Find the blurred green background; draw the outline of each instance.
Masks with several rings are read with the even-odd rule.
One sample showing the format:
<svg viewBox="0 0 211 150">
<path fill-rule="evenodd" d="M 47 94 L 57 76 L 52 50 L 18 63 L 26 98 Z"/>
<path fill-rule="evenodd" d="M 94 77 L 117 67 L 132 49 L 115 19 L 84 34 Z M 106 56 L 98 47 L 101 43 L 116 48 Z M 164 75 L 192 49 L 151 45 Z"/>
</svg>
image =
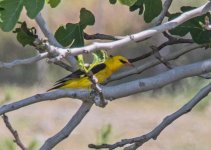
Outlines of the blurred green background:
<svg viewBox="0 0 211 150">
<path fill-rule="evenodd" d="M 89 143 L 113 142 L 122 138 L 134 137 L 149 131 L 163 119 L 166 115 L 171 113 L 176 110 L 192 97 L 203 86 L 209 81 L 195 77 L 190 79 L 186 79 L 167 86 L 161 89 L 139 94 L 121 99 L 111 103 L 104 109 L 94 107 L 84 120 L 77 128 L 70 137 L 55 148 L 57 150 L 71 149 L 75 150 L 82 149 L 86 150 Z M 112 5 L 108 1 L 90 0 L 73 0 L 69 1 L 63 1 L 55 10 L 46 5 L 42 13 L 53 33 L 61 25 L 71 22 L 73 23 L 79 20 L 80 9 L 83 7 L 93 12 L 96 20 L 95 25 L 87 28 L 86 32 L 90 34 L 101 33 L 116 35 L 126 35 L 144 30 L 153 25 L 146 24 L 141 16 L 136 12 L 131 13 L 127 7 L 120 4 Z M 26 107 L 8 114 L 14 127 L 19 131 L 21 137 L 27 146 L 34 142 L 37 145 L 41 145 L 45 139 L 53 135 L 63 127 L 77 109 L 80 103 L 74 100 L 65 99 L 60 101 L 46 102 Z M 208 96 L 204 101 L 197 106 L 191 113 L 177 120 L 161 134 L 157 141 L 151 141 L 142 147 L 146 150 L 167 150 L 171 149 L 190 150 L 209 150 L 211 146 L 209 139 L 211 138 L 210 119 L 211 107 Z M 11 69 L 0 69 L 0 104 L 19 100 L 37 93 L 45 92 L 52 85 L 54 81 L 68 74 L 68 72 L 43 60 L 35 64 L 17 66 Z M 23 47 L 16 41 L 15 34 L 0 32 L 0 61 L 7 62 L 17 59 L 22 59 L 36 55 L 36 51 L 30 46 Z M 158 46 L 167 39 L 157 35 L 148 40 L 140 43 L 132 44 L 122 47 L 121 49 L 109 52 L 112 54 L 121 54 L 129 58 L 132 58 L 151 50 L 149 46 L 153 45 Z M 211 56 L 210 48 L 206 50 L 197 50 L 179 58 L 174 64 L 179 65 L 198 61 Z M 0 149 L 6 150 L 17 149 L 16 146 L 11 146 L 12 137 L 4 125 L 2 120 L 0 120 Z M 152 76 L 167 69 L 163 65 L 159 65 L 139 75 L 135 75 L 111 84 L 116 84 L 130 80 Z M 207 0 L 178 0 L 173 2 L 170 12 L 174 13 L 179 11 L 180 6 L 186 5 L 197 6 L 204 4 Z M 163 54 L 167 54 L 179 49 L 184 48 L 186 44 L 179 44 L 179 45 L 167 47 L 160 52 Z M 23 12 L 21 16 L 21 20 L 25 20 L 29 24 L 36 27 L 39 35 L 43 37 L 35 21 L 28 19 Z M 134 64 L 138 66 L 155 58 L 152 57 L 148 59 Z M 87 45 L 93 41 L 86 41 Z"/>
</svg>

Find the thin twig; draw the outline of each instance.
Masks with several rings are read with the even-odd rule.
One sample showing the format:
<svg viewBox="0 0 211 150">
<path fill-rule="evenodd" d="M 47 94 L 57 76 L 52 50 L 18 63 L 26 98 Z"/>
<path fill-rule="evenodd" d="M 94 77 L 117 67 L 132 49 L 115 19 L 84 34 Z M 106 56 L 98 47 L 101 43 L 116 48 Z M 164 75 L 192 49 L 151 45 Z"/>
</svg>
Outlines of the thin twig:
<svg viewBox="0 0 211 150">
<path fill-rule="evenodd" d="M 36 21 L 43 33 L 48 39 L 51 45 L 53 45 L 57 47 L 62 48 L 63 46 L 57 41 L 52 33 L 51 31 L 50 33 L 50 30 L 47 24 L 41 14 L 40 12 L 36 17 L 35 19 Z M 77 68 L 77 63 L 76 59 L 72 56 L 68 56 L 67 55 L 66 60 L 70 62 L 71 65 L 73 70 L 72 71 L 76 70 Z M 57 65 L 59 65 L 58 62 Z"/>
<path fill-rule="evenodd" d="M 148 61 L 144 64 L 129 70 L 115 74 L 108 78 L 105 82 L 105 84 L 106 84 L 113 81 L 122 79 L 123 78 L 133 75 L 142 73 L 143 72 L 161 63 L 161 61 L 154 59 L 150 61 Z M 206 44 L 204 45 L 196 45 L 192 46 L 192 45 L 187 47 L 184 49 L 176 51 L 167 55 L 168 56 L 163 56 L 166 61 L 174 60 L 187 53 L 194 50 L 208 46 Z M 135 58 L 134 60 L 136 61 Z M 153 51 L 152 52 L 153 54 Z"/>
<path fill-rule="evenodd" d="M 9 130 L 13 136 L 14 138 L 14 142 L 23 150 L 27 150 L 27 149 L 24 145 L 20 139 L 20 138 L 17 131 L 14 129 L 9 121 L 8 117 L 4 114 L 3 113 L 2 119 L 3 119 L 6 126 Z"/>
<path fill-rule="evenodd" d="M 168 11 L 171 5 L 173 0 L 166 0 L 163 5 L 163 7 L 161 12 L 159 16 L 158 17 L 157 22 L 156 20 L 156 25 L 160 25 L 164 19 L 165 17 L 168 13 Z"/>
<path fill-rule="evenodd" d="M 98 83 L 98 80 L 92 72 L 88 72 L 87 75 L 89 79 L 92 83 L 92 87 L 93 91 L 91 93 L 91 97 L 92 95 L 95 104 L 100 107 L 104 107 L 106 106 L 108 102 L 106 101 L 102 92 L 102 89 Z"/>
<path fill-rule="evenodd" d="M 84 38 L 87 40 L 93 40 L 97 39 L 104 40 L 119 40 L 125 38 L 124 36 L 115 36 L 103 34 L 98 33 L 94 34 L 91 35 L 91 34 L 84 33 Z"/>
<path fill-rule="evenodd" d="M 122 147 L 128 144 L 133 144 L 123 149 L 126 150 L 135 150 L 139 147 L 145 143 L 149 140 L 152 139 L 156 140 L 157 138 L 164 129 L 174 121 L 183 115 L 189 112 L 205 97 L 210 93 L 211 89 L 211 83 L 210 83 L 199 91 L 192 99 L 175 112 L 165 117 L 161 123 L 157 126 L 150 132 L 141 136 L 135 138 L 125 139 L 122 140 L 113 144 L 105 144 L 99 145 L 91 144 L 90 143 L 89 148 L 101 149 L 102 148 L 107 148 L 111 150 L 120 147 Z"/>
<path fill-rule="evenodd" d="M 36 56 L 29 58 L 19 60 L 15 60 L 11 62 L 0 62 L 0 68 L 10 68 L 14 67 L 18 65 L 24 65 L 33 63 L 41 60 L 45 58 L 47 58 L 47 52 L 43 53 L 42 53 Z"/>
<path fill-rule="evenodd" d="M 165 47 L 171 45 L 179 44 L 184 43 L 194 43 L 192 39 L 177 38 L 171 37 L 173 38 L 169 38 L 168 41 L 165 42 L 158 46 L 157 49 L 159 51 Z M 132 59 L 129 59 L 130 62 L 133 63 L 137 61 L 139 61 L 147 58 L 151 56 L 152 54 L 153 56 L 153 50 L 150 51 L 139 56 Z"/>
</svg>

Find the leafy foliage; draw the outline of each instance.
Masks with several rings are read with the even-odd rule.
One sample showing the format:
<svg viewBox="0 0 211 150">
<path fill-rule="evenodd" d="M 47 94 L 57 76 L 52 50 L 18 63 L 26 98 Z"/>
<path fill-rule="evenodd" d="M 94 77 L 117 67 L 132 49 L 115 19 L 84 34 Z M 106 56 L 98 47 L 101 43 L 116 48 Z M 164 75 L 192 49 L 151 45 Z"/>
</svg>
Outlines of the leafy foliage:
<svg viewBox="0 0 211 150">
<path fill-rule="evenodd" d="M 46 0 L 47 3 L 50 4 L 51 7 L 54 8 L 58 6 L 61 1 L 62 0 Z"/>
<path fill-rule="evenodd" d="M 81 31 L 83 31 L 79 23 L 74 24 L 70 23 L 69 23 L 67 24 L 65 25 L 67 26 L 62 26 L 58 28 L 55 34 L 55 36 L 58 42 L 64 46 L 66 47 L 71 45 L 72 47 L 75 46 L 73 47 L 79 46 L 83 46 L 84 44 L 83 32 Z"/>
<path fill-rule="evenodd" d="M 206 16 L 210 18 L 210 13 L 206 13 L 205 15 L 199 16 L 189 20 L 173 29 L 169 31 L 172 35 L 184 36 L 190 33 L 191 36 L 195 43 L 201 44 L 211 42 L 211 32 L 210 30 L 206 30 L 203 26 L 204 23 L 205 25 L 205 18 Z M 172 14 L 169 16 L 169 20 L 171 20 L 180 15 L 184 12 L 188 11 L 192 9 L 194 9 L 194 7 L 187 6 L 183 6 L 182 8 L 181 6 L 181 12 L 176 13 Z"/>
<path fill-rule="evenodd" d="M 0 27 L 3 31 L 7 32 L 12 30 L 18 21 L 18 20 L 20 16 L 21 10 L 22 12 L 24 5 L 27 11 L 27 15 L 32 19 L 36 17 L 38 13 L 42 10 L 43 6 L 44 6 L 45 0 L 1 0 L 0 3 Z"/>
<path fill-rule="evenodd" d="M 12 31 L 17 34 L 17 39 L 22 45 L 23 46 L 29 45 L 33 45 L 34 40 L 39 36 L 36 35 L 36 31 L 35 28 L 28 28 L 26 22 L 22 22 L 20 27 L 15 29 L 15 31 Z"/>
<path fill-rule="evenodd" d="M 18 20 L 23 7 L 23 0 L 1 0 L 0 3 L 1 10 L 0 13 L 0 27 L 3 31 L 7 32 L 12 30 L 17 22 Z"/>
<path fill-rule="evenodd" d="M 84 8 L 83 7 L 80 11 L 80 22 L 79 23 L 82 29 L 85 29 L 87 27 L 85 26 L 91 25 L 89 26 L 94 25 L 95 21 L 95 18 L 91 11 L 88 10 Z"/>
<path fill-rule="evenodd" d="M 24 5 L 27 11 L 27 15 L 32 19 L 34 19 L 37 15 L 43 8 L 45 1 L 46 0 L 24 0 Z"/>
<path fill-rule="evenodd" d="M 159 15 L 162 10 L 162 0 L 119 0 L 119 1 L 121 4 L 129 6 L 130 11 L 140 10 L 139 11 L 139 15 L 144 15 L 144 18 L 145 22 L 149 23 L 150 22 L 156 17 Z M 116 0 L 109 0 L 111 4 L 114 4 L 118 1 Z"/>
<path fill-rule="evenodd" d="M 159 15 L 162 10 L 162 1 L 160 0 L 137 0 L 136 3 L 135 3 L 131 6 L 130 7 L 130 11 L 134 11 L 138 9 L 139 9 L 139 13 L 140 15 L 144 13 L 144 18 L 145 22 L 149 23 L 150 22 L 156 17 Z"/>
<path fill-rule="evenodd" d="M 86 8 L 82 8 L 80 12 L 80 19 L 79 23 L 74 24 L 70 23 L 66 24 L 66 26 L 60 26 L 57 30 L 55 34 L 55 36 L 59 43 L 66 47 L 71 45 L 71 47 L 77 47 L 82 46 L 84 45 L 84 41 L 83 30 L 89 25 L 93 25 L 95 21 L 95 17 L 94 16 L 90 11 L 85 9 Z"/>
</svg>

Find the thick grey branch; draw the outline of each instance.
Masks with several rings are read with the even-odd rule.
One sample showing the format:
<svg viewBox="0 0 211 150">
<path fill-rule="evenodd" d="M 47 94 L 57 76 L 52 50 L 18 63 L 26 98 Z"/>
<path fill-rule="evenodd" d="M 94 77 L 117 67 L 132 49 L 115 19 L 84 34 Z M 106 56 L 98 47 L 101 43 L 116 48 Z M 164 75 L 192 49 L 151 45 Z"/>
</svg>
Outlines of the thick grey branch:
<svg viewBox="0 0 211 150">
<path fill-rule="evenodd" d="M 115 86 L 107 86 L 103 88 L 103 93 L 106 98 L 109 99 L 109 96 L 111 100 L 114 99 L 127 96 L 130 95 L 140 92 L 148 91 L 150 90 L 159 88 L 178 80 L 193 76 L 196 76 L 207 73 L 211 71 L 211 59 L 209 59 L 207 60 L 191 64 L 178 67 L 175 67 L 175 68 L 155 76 L 146 78 L 144 79 L 140 79 L 132 81 L 125 83 L 120 84 Z"/>
<path fill-rule="evenodd" d="M 192 64 L 176 67 L 170 70 L 155 76 L 146 78 L 144 79 L 140 79 L 117 85 L 113 86 L 108 86 L 102 87 L 102 91 L 105 98 L 109 100 L 113 100 L 119 98 L 131 95 L 139 92 L 143 92 L 159 88 L 178 80 L 184 79 L 185 78 L 199 75 L 211 72 L 211 59 L 207 59 L 209 60 L 199 62 Z M 31 104 L 43 101 L 59 99 L 58 98 L 68 97 L 80 99 L 92 102 L 89 100 L 90 96 L 90 92 L 87 90 L 76 90 L 72 89 L 70 90 L 57 90 L 50 92 L 36 95 L 10 104 L 4 105 L 0 107 L 0 115 L 20 108 Z"/>
<path fill-rule="evenodd" d="M 130 146 L 125 148 L 124 150 L 134 150 L 136 149 L 149 140 L 152 139 L 156 140 L 160 133 L 169 125 L 178 118 L 192 110 L 193 107 L 197 104 L 205 97 L 210 93 L 211 89 L 211 83 L 210 83 L 199 91 L 192 99 L 178 110 L 175 112 L 164 118 L 162 122 L 150 132 L 146 134 L 139 137 L 128 139 L 124 139 L 114 144 L 92 145 L 89 145 L 89 147 L 98 149 L 101 148 L 105 148 L 114 149 L 118 147 L 122 147 L 128 144 L 134 144 Z"/>
<path fill-rule="evenodd" d="M 16 110 L 22 107 L 30 105 L 36 103 L 49 100 L 56 100 L 60 98 L 64 98 L 67 97 L 71 98 L 86 99 L 89 97 L 89 92 L 81 90 L 56 90 L 58 91 L 54 91 L 41 94 L 37 94 L 33 96 L 17 101 L 10 104 L 7 104 L 0 107 L 0 115 L 1 115 L 8 112 Z"/>
<path fill-rule="evenodd" d="M 47 140 L 46 141 L 41 147 L 40 150 L 50 150 L 54 147 L 60 142 L 69 136 L 74 129 L 76 128 L 83 118 L 84 118 L 91 108 L 93 104 L 94 103 L 84 102 L 83 102 L 81 106 L 75 114 L 63 129 L 56 134 L 52 137 Z"/>
<path fill-rule="evenodd" d="M 47 51 L 46 53 L 42 53 L 36 56 L 30 58 L 19 60 L 15 60 L 11 62 L 0 62 L 0 68 L 11 68 L 15 66 L 20 65 L 30 64 L 41 60 L 45 58 L 47 58 Z"/>
</svg>

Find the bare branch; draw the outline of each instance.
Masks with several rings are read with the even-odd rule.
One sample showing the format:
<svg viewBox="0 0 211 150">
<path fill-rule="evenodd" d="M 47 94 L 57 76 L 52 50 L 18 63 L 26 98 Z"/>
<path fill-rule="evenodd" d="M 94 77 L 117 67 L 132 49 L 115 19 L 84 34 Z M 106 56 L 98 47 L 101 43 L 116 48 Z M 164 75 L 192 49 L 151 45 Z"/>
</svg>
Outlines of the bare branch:
<svg viewBox="0 0 211 150">
<path fill-rule="evenodd" d="M 42 53 L 36 56 L 30 58 L 19 60 L 15 60 L 11 62 L 5 63 L 7 62 L 0 62 L 0 68 L 10 68 L 14 67 L 18 65 L 22 65 L 29 64 L 39 61 L 45 58 L 47 58 L 47 54 L 48 56 L 47 52 L 43 53 Z"/>
<path fill-rule="evenodd" d="M 92 98 L 93 96 L 93 100 L 96 105 L 97 106 L 101 107 L 105 107 L 106 106 L 108 102 L 106 101 L 102 92 L 102 89 L 98 83 L 98 79 L 94 76 L 92 72 L 88 72 L 90 73 L 87 73 L 87 75 L 89 79 L 92 83 L 92 87 L 93 91 L 91 93 Z"/>
<path fill-rule="evenodd" d="M 158 17 L 157 22 L 156 20 L 156 25 L 160 25 L 168 12 L 168 10 L 170 7 L 173 0 L 166 0 L 163 5 L 163 8 L 159 16 Z"/>
<path fill-rule="evenodd" d="M 52 137 L 45 141 L 45 143 L 41 146 L 40 150 L 50 150 L 54 147 L 60 142 L 69 136 L 73 130 L 77 127 L 83 118 L 84 118 L 91 108 L 93 104 L 94 103 L 84 102 L 83 102 L 81 106 L 75 114 L 63 129 L 56 134 Z"/>
<path fill-rule="evenodd" d="M 13 136 L 14 138 L 14 142 L 23 150 L 27 150 L 27 149 L 24 145 L 20 139 L 20 138 L 17 131 L 14 129 L 13 128 L 10 122 L 9 121 L 8 117 L 4 114 L 3 113 L 2 119 L 3 119 L 6 126 L 9 130 Z"/>
<path fill-rule="evenodd" d="M 103 34 L 97 33 L 92 35 L 85 33 L 84 34 L 84 38 L 87 40 L 93 40 L 97 39 L 104 40 L 119 40 L 125 38 L 124 36 L 115 36 Z"/>
<path fill-rule="evenodd" d="M 59 43 L 58 42 L 55 38 L 54 36 L 48 27 L 48 26 L 41 14 L 40 12 L 36 17 L 35 19 L 36 21 L 43 33 L 48 39 L 50 43 L 51 44 L 57 47 L 63 48 L 61 47 L 63 46 Z M 67 56 L 66 59 L 67 60 L 69 61 L 73 69 L 72 71 L 76 70 L 77 68 L 77 63 L 76 59 L 72 56 Z"/>
<path fill-rule="evenodd" d="M 110 78 L 109 77 L 105 83 L 111 82 L 112 81 L 121 79 L 131 75 L 138 74 L 139 74 L 161 63 L 161 61 L 154 59 L 150 60 L 152 61 L 148 61 L 144 64 L 129 70 L 127 70 L 127 71 L 112 75 Z M 174 60 L 187 53 L 193 50 L 197 50 L 195 49 L 206 47 L 206 45 L 200 45 L 194 46 L 196 45 L 192 46 L 192 45 L 188 47 L 179 51 L 180 50 L 173 52 L 175 53 L 170 53 L 169 55 L 165 56 L 162 57 L 167 61 Z M 153 54 L 153 51 L 152 52 Z"/>
<path fill-rule="evenodd" d="M 150 132 L 139 137 L 128 139 L 124 139 L 114 144 L 108 144 L 96 145 L 90 144 L 89 147 L 92 148 L 98 149 L 103 148 L 109 148 L 110 150 L 114 149 L 118 147 L 122 147 L 128 144 L 133 144 L 128 147 L 127 147 L 123 150 L 135 150 L 149 140 L 152 139 L 156 140 L 157 138 L 164 129 L 174 121 L 183 115 L 191 111 L 193 107 L 197 104 L 205 97 L 210 93 L 211 89 L 211 83 L 210 83 L 199 91 L 189 102 L 184 105 L 179 109 L 175 112 L 169 115 L 163 119 L 163 121 Z"/>
<path fill-rule="evenodd" d="M 111 101 L 116 99 L 134 94 L 139 92 L 143 92 L 159 88 L 176 81 L 189 77 L 196 76 L 210 72 L 211 72 L 211 59 L 207 59 L 209 60 L 199 62 L 192 64 L 176 67 L 170 70 L 155 76 L 146 78 L 144 79 L 140 79 L 128 82 L 113 86 L 106 86 L 102 87 L 102 91 L 104 96 L 107 100 L 111 100 Z M 26 98 L 22 100 L 17 101 L 10 104 L 4 105 L 0 107 L 0 115 L 20 108 L 34 103 L 50 100 L 55 100 L 59 98 L 67 97 L 80 99 L 83 101 L 93 102 L 90 99 L 90 91 L 86 90 L 66 89 L 68 90 L 56 90 L 51 92 L 40 94 L 35 95 L 31 97 Z"/>
<path fill-rule="evenodd" d="M 7 104 L 0 107 L 0 115 L 1 115 L 8 112 L 16 110 L 22 107 L 23 107 L 36 103 L 49 100 L 57 100 L 59 98 L 76 98 L 84 100 L 84 101 L 89 98 L 89 92 L 86 90 L 58 90 L 54 91 L 40 94 L 37 94 L 33 96 L 17 101 L 10 104 Z"/>
</svg>

